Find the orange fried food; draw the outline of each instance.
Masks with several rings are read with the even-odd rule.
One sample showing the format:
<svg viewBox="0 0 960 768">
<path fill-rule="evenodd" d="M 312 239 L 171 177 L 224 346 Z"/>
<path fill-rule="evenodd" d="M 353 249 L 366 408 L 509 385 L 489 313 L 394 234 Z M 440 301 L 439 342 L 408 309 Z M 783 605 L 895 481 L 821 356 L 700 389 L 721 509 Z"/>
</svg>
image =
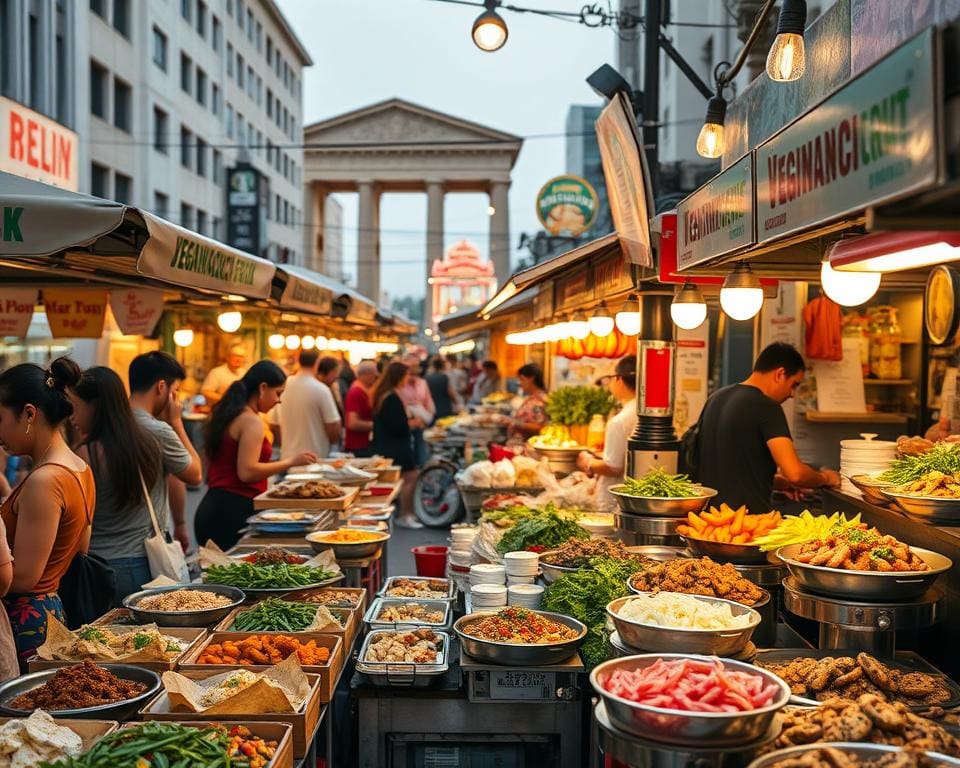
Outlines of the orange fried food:
<svg viewBox="0 0 960 768">
<path fill-rule="evenodd" d="M 238 641 L 226 641 L 212 644 L 202 651 L 198 659 L 198 664 L 235 665 L 264 665 L 277 664 L 296 653 L 300 664 L 307 666 L 323 665 L 329 662 L 330 652 L 327 647 L 319 646 L 314 638 L 304 641 L 292 636 L 263 634 L 250 636 Z"/>
<path fill-rule="evenodd" d="M 720 508 L 710 507 L 709 511 L 698 513 L 689 512 L 687 516 L 687 523 L 678 525 L 677 530 L 682 536 L 721 543 L 749 544 L 758 538 L 767 534 L 779 525 L 782 520 L 781 514 L 776 510 L 764 514 L 750 515 L 745 505 L 734 510 L 725 503 L 721 503 Z"/>
</svg>

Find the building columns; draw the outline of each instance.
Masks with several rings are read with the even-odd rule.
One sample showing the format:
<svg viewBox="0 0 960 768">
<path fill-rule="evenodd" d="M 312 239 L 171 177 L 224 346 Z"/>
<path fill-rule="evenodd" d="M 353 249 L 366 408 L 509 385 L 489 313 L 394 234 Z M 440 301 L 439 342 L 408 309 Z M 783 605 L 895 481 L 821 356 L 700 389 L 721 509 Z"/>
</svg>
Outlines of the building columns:
<svg viewBox="0 0 960 768">
<path fill-rule="evenodd" d="M 426 255 L 426 274 L 427 282 L 425 295 L 423 324 L 425 328 L 433 328 L 433 297 L 434 289 L 430 282 L 431 270 L 435 261 L 442 261 L 444 257 L 444 207 L 445 191 L 441 182 L 428 182 L 426 186 L 427 196 Z"/>
<path fill-rule="evenodd" d="M 303 209 L 305 213 L 304 244 L 305 263 L 306 267 L 317 272 L 325 274 L 327 268 L 325 254 L 325 202 L 328 193 L 324 187 L 317 184 L 306 186 L 304 205 Z"/>
<path fill-rule="evenodd" d="M 503 286 L 511 275 L 510 249 L 509 210 L 508 190 L 510 182 L 500 181 L 494 181 L 490 183 L 489 201 L 494 210 L 490 218 L 489 240 L 490 258 L 494 265 L 498 286 Z"/>
<path fill-rule="evenodd" d="M 380 254 L 379 231 L 379 206 L 380 200 L 379 191 L 373 181 L 363 181 L 358 183 L 359 198 L 357 283 L 359 292 L 371 299 L 379 305 L 380 301 Z"/>
</svg>

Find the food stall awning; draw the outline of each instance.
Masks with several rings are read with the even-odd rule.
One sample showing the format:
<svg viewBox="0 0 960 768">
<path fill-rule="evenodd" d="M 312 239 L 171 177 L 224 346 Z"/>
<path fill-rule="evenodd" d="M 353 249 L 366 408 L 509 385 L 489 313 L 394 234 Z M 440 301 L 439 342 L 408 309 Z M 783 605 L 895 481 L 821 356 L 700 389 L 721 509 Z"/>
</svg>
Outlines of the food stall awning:
<svg viewBox="0 0 960 768">
<path fill-rule="evenodd" d="M 555 257 L 514 273 L 504 286 L 496 293 L 478 313 L 482 316 L 487 316 L 499 311 L 505 302 L 521 293 L 557 277 L 568 269 L 576 266 L 589 259 L 605 256 L 620 251 L 620 244 L 616 233 L 611 233 Z"/>
<path fill-rule="evenodd" d="M 438 330 L 444 344 L 448 345 L 476 337 L 477 333 L 507 322 L 519 329 L 532 322 L 534 301 L 536 291 L 530 290 L 503 302 L 492 315 L 484 315 L 474 308 L 462 310 L 439 321 Z"/>
<path fill-rule="evenodd" d="M 343 320 L 352 324 L 373 326 L 377 325 L 377 315 L 379 308 L 373 301 L 351 288 L 325 275 L 300 267 L 289 265 L 279 265 L 278 270 L 281 280 L 294 278 L 318 291 L 329 291 L 331 304 L 327 312 L 331 317 Z M 315 311 L 306 308 L 305 311 Z"/>
<path fill-rule="evenodd" d="M 270 298 L 276 268 L 271 262 L 235 249 L 135 208 L 112 201 L 73 192 L 0 172 L 0 259 L 14 266 L 53 267 L 88 274 L 118 275 L 140 284 L 149 283 L 144 278 L 205 293 L 238 295 L 248 299 L 260 300 Z"/>
</svg>

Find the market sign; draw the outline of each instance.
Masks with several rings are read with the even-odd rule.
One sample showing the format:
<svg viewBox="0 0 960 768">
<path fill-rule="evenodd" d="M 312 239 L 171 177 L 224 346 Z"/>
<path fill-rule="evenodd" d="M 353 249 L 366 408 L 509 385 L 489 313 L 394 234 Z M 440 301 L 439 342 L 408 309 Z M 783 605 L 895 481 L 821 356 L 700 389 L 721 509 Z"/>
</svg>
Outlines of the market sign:
<svg viewBox="0 0 960 768">
<path fill-rule="evenodd" d="M 102 335 L 107 301 L 107 291 L 99 289 L 65 288 L 44 288 L 43 293 L 43 300 L 52 338 L 98 338 Z"/>
<path fill-rule="evenodd" d="M 268 179 L 249 164 L 242 163 L 235 167 L 227 170 L 227 243 L 240 250 L 259 255 L 263 254 L 266 244 L 266 234 L 265 217 L 269 202 Z"/>
<path fill-rule="evenodd" d="M 678 244 L 677 267 L 682 270 L 755 243 L 753 204 L 753 155 L 749 153 L 679 203 L 677 211 Z"/>
<path fill-rule="evenodd" d="M 557 236 L 578 237 L 589 229 L 597 218 L 599 201 L 596 191 L 588 181 L 576 175 L 564 175 L 553 178 L 544 184 L 537 196 L 537 215 L 543 227 L 552 235 Z"/>
<path fill-rule="evenodd" d="M 932 27 L 909 41 L 756 149 L 757 207 L 757 240 L 762 243 L 934 185 L 940 177 L 940 153 L 939 94 L 935 31 Z"/>
<path fill-rule="evenodd" d="M 0 171 L 43 182 L 73 191 L 79 190 L 78 157 L 78 135 L 59 123 L 12 100 L 0 96 Z"/>
<path fill-rule="evenodd" d="M 110 291 L 110 306 L 120 331 L 125 335 L 151 336 L 163 311 L 164 298 L 163 293 L 159 291 L 140 289 L 116 289 Z"/>
<path fill-rule="evenodd" d="M 9 337 L 26 338 L 38 296 L 37 288 L 25 288 L 5 287 L 0 292 L 0 337 Z"/>
<path fill-rule="evenodd" d="M 333 299 L 331 290 L 323 286 L 288 272 L 284 269 L 283 271 L 287 278 L 287 282 L 280 299 L 280 306 L 284 309 L 297 309 L 318 314 L 331 314 Z"/>
</svg>

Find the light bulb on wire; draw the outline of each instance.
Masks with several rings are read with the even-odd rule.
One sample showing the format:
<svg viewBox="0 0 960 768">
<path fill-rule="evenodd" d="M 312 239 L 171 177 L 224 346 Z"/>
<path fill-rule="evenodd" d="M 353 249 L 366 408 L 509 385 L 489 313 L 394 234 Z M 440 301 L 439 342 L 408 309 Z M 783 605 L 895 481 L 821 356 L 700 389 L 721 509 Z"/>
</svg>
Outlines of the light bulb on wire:
<svg viewBox="0 0 960 768">
<path fill-rule="evenodd" d="M 747 264 L 741 263 L 724 280 L 720 293 L 720 303 L 723 310 L 731 319 L 743 321 L 753 318 L 761 309 L 763 302 L 763 290 L 759 281 Z"/>
<path fill-rule="evenodd" d="M 508 32 L 506 22 L 497 14 L 495 9 L 500 5 L 499 0 L 484 0 L 485 11 L 474 21 L 472 32 L 472 38 L 476 46 L 481 50 L 487 52 L 493 52 L 499 50 L 507 42 Z"/>
<path fill-rule="evenodd" d="M 697 287 L 691 282 L 687 281 L 678 290 L 671 305 L 671 318 L 678 327 L 685 330 L 692 330 L 698 328 L 706 319 L 707 307 L 703 296 Z"/>
<path fill-rule="evenodd" d="M 567 325 L 567 329 L 570 337 L 574 339 L 581 340 L 586 339 L 591 333 L 589 322 L 586 317 L 583 311 L 577 310 L 573 315 Z"/>
<path fill-rule="evenodd" d="M 630 336 L 637 336 L 640 331 L 640 310 L 638 297 L 635 293 L 631 293 L 624 302 L 620 309 L 616 314 L 615 319 L 615 323 L 618 330 L 625 335 Z"/>
<path fill-rule="evenodd" d="M 777 33 L 766 60 L 766 73 L 771 80 L 778 82 L 786 82 L 798 80 L 802 77 L 805 67 L 805 55 L 804 28 L 806 24 L 807 10 L 806 0 L 783 0 L 778 18 Z"/>
<path fill-rule="evenodd" d="M 590 332 L 595 336 L 603 338 L 611 334 L 615 326 L 615 321 L 609 311 L 605 302 L 601 301 L 600 305 L 595 309 L 592 315 L 588 320 Z"/>
<path fill-rule="evenodd" d="M 177 347 L 184 348 L 188 347 L 193 343 L 195 334 L 193 330 L 189 328 L 181 328 L 175 330 L 173 333 L 173 339 L 174 343 Z"/>
<path fill-rule="evenodd" d="M 234 333 L 239 329 L 242 323 L 242 313 L 236 310 L 223 312 L 218 315 L 217 322 L 221 330 L 227 333 Z"/>
<path fill-rule="evenodd" d="M 267 343 L 270 349 L 275 350 L 279 350 L 283 348 L 285 340 L 283 334 L 273 334 L 269 336 Z"/>
<path fill-rule="evenodd" d="M 863 304 L 875 295 L 879 289 L 882 276 L 880 272 L 846 272 L 835 270 L 831 267 L 829 260 L 823 260 L 821 268 L 821 286 L 827 297 L 841 306 L 850 307 L 855 307 Z"/>
<path fill-rule="evenodd" d="M 721 157 L 725 151 L 725 116 L 727 107 L 726 100 L 719 94 L 709 99 L 705 119 L 696 142 L 696 151 L 703 157 L 712 159 Z"/>
</svg>

